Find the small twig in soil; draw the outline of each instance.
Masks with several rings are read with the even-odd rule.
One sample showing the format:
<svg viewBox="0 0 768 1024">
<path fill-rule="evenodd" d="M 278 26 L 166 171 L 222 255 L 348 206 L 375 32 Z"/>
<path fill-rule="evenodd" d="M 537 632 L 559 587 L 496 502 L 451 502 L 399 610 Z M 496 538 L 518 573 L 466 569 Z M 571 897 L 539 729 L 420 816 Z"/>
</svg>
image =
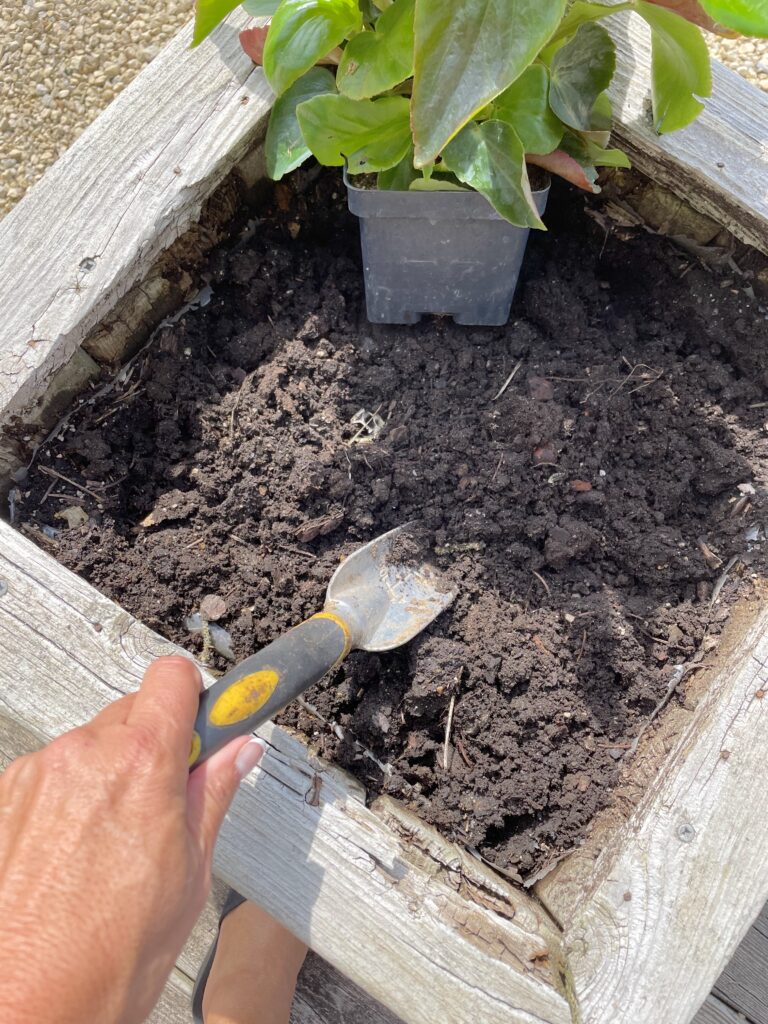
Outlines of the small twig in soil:
<svg viewBox="0 0 768 1024">
<path fill-rule="evenodd" d="M 94 420 L 94 425 L 99 425 L 119 411 L 119 407 L 137 394 L 141 390 L 146 390 L 142 387 L 141 378 L 134 385 L 116 399 L 106 412 Z"/>
<path fill-rule="evenodd" d="M 519 884 L 523 882 L 522 876 L 512 869 L 502 867 L 482 855 L 476 847 L 471 847 L 464 845 L 470 855 L 490 867 L 496 872 L 514 882 Z"/>
<path fill-rule="evenodd" d="M 539 635 L 535 634 L 532 638 L 532 641 L 542 654 L 547 656 L 551 656 L 552 652 L 548 649 Z"/>
<path fill-rule="evenodd" d="M 26 466 L 27 471 L 31 468 L 34 463 L 39 452 L 52 440 L 57 437 L 60 430 L 67 426 L 71 418 L 82 406 L 78 406 L 77 408 L 73 407 L 61 418 L 43 440 L 33 448 L 29 461 Z"/>
<path fill-rule="evenodd" d="M 664 695 L 644 721 L 639 731 L 632 742 L 628 747 L 627 754 L 632 757 L 636 753 L 640 739 L 667 704 L 684 678 L 689 674 L 700 669 L 709 667 L 709 663 L 693 664 L 685 663 L 680 665 L 670 679 L 667 690 Z"/>
<path fill-rule="evenodd" d="M 370 750 L 357 740 L 351 730 L 346 730 L 336 722 L 325 717 L 317 708 L 302 697 L 297 697 L 297 702 L 309 715 L 315 718 L 330 729 L 339 740 L 350 738 L 356 749 L 375 764 L 385 775 L 391 776 L 393 771 L 392 766 L 379 760 Z"/>
<path fill-rule="evenodd" d="M 500 469 L 504 459 L 504 453 L 502 452 L 493 474 L 491 478 L 491 483 L 494 482 L 499 470 Z"/>
<path fill-rule="evenodd" d="M 474 762 L 470 759 L 468 755 L 461 737 L 457 736 L 456 739 L 456 744 L 459 751 L 464 761 L 469 768 L 474 768 Z"/>
<path fill-rule="evenodd" d="M 202 614 L 200 614 L 201 626 L 201 630 L 203 638 L 203 648 L 199 660 L 205 666 L 210 666 L 212 653 L 214 648 L 208 621 Z"/>
<path fill-rule="evenodd" d="M 52 480 L 43 497 L 39 504 L 38 508 L 42 507 L 51 495 L 56 485 L 56 479 Z"/>
<path fill-rule="evenodd" d="M 21 523 L 20 526 L 21 531 L 32 537 L 36 542 L 38 541 L 54 549 L 58 546 L 58 542 L 54 538 L 46 536 L 40 529 L 33 527 L 26 523 Z"/>
<path fill-rule="evenodd" d="M 449 751 L 450 737 L 453 720 L 454 709 L 455 705 L 455 694 L 451 697 L 446 725 L 443 755 L 443 767 L 447 772 L 449 765 Z"/>
<path fill-rule="evenodd" d="M 579 653 L 577 657 L 576 662 L 578 664 L 582 658 L 585 652 L 587 640 L 587 630 L 584 630 L 583 633 L 581 647 Z"/>
<path fill-rule="evenodd" d="M 727 563 L 722 573 L 714 585 L 709 608 L 713 607 L 726 581 L 729 574 L 736 564 L 740 559 L 740 555 L 734 555 Z"/>
<path fill-rule="evenodd" d="M 723 561 L 709 546 L 703 538 L 699 538 L 697 542 L 697 546 L 708 567 L 714 570 L 718 569 L 723 565 Z"/>
<path fill-rule="evenodd" d="M 101 483 L 100 486 L 105 490 L 109 490 L 119 486 L 122 483 L 130 477 L 130 473 L 126 473 L 121 477 L 117 480 L 109 483 Z"/>
<path fill-rule="evenodd" d="M 591 382 L 591 377 L 570 377 L 549 375 L 545 379 L 549 381 L 582 383 Z"/>
<path fill-rule="evenodd" d="M 232 409 L 230 413 L 229 428 L 229 435 L 231 439 L 234 434 L 234 428 L 235 418 L 244 389 L 246 385 L 253 377 L 256 371 L 252 371 L 250 374 L 246 375 L 241 384 L 234 401 Z"/>
<path fill-rule="evenodd" d="M 750 495 L 741 495 L 741 497 L 736 501 L 728 514 L 731 519 L 735 519 L 750 508 Z"/>
<path fill-rule="evenodd" d="M 524 888 L 529 889 L 539 881 L 548 875 L 556 866 L 561 861 L 572 853 L 576 847 L 571 847 L 562 851 L 538 870 L 526 878 L 522 883 Z"/>
<path fill-rule="evenodd" d="M 547 595 L 551 597 L 551 590 L 545 579 L 536 571 L 531 569 L 533 575 L 541 584 L 546 591 Z"/>
<path fill-rule="evenodd" d="M 494 402 L 498 400 L 504 393 L 512 381 L 522 365 L 523 360 L 521 358 L 517 363 L 508 377 L 498 392 L 491 401 Z"/>
<path fill-rule="evenodd" d="M 49 497 L 62 501 L 66 501 L 78 506 L 83 507 L 85 503 L 85 499 L 62 492 L 58 492 L 50 491 Z M 55 481 L 51 483 L 51 487 L 55 486 Z"/>
<path fill-rule="evenodd" d="M 316 560 L 317 556 L 314 552 L 300 549 L 292 547 L 283 543 L 274 541 L 273 545 L 278 548 L 287 552 L 296 554 L 309 559 Z"/>
<path fill-rule="evenodd" d="M 639 629 L 646 637 L 653 641 L 669 647 L 678 647 L 681 645 L 674 644 L 670 641 L 653 635 L 648 629 L 640 625 Z M 625 612 L 627 617 L 638 621 L 644 623 L 648 620 L 633 613 Z"/>
<path fill-rule="evenodd" d="M 349 445 L 367 443 L 371 443 L 376 440 L 380 433 L 384 428 L 385 422 L 379 414 L 381 407 L 381 402 L 372 413 L 364 409 L 360 409 L 352 418 L 350 422 L 355 425 L 360 424 L 358 431 L 353 436 L 348 443 Z M 367 437 L 362 436 L 367 433 Z"/>
<path fill-rule="evenodd" d="M 120 410 L 119 405 L 113 405 L 108 412 L 94 422 L 94 425 L 99 425 L 103 423 L 110 418 L 116 415 Z"/>
<path fill-rule="evenodd" d="M 85 485 L 76 482 L 70 478 L 51 468 L 41 466 L 39 471 L 44 474 L 53 477 L 66 483 L 78 490 L 88 494 L 100 504 L 104 502 L 104 497 Z"/>
<path fill-rule="evenodd" d="M 751 504 L 749 496 L 745 494 L 740 497 L 735 503 L 731 509 L 729 515 L 730 518 L 736 518 L 748 510 Z"/>
</svg>

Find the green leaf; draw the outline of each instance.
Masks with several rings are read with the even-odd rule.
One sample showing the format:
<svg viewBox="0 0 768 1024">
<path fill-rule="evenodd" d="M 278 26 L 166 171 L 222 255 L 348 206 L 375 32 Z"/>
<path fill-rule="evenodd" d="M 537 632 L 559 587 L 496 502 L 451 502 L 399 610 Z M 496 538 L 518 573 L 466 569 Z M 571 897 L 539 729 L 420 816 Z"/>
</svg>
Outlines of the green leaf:
<svg viewBox="0 0 768 1024">
<path fill-rule="evenodd" d="M 542 154 L 549 153 L 557 147 L 563 135 L 563 126 L 548 104 L 549 84 L 549 75 L 544 65 L 536 64 L 528 67 L 518 79 L 492 102 L 490 117 L 506 122 L 513 128 L 520 139 L 526 153 Z"/>
<path fill-rule="evenodd" d="M 601 147 L 606 147 L 610 139 L 612 124 L 612 105 L 607 92 L 603 92 L 598 98 L 592 110 L 590 117 L 590 129 L 581 133 L 587 138 Z"/>
<path fill-rule="evenodd" d="M 749 36 L 768 37 L 768 0 L 700 0 L 701 5 L 708 14 L 721 25 Z"/>
<path fill-rule="evenodd" d="M 592 170 L 601 166 L 608 166 L 629 168 L 631 164 L 626 154 L 621 149 L 607 149 L 596 144 L 588 138 L 571 132 L 566 132 L 561 143 L 561 149 L 576 160 L 586 170 Z"/>
<path fill-rule="evenodd" d="M 573 38 L 558 50 L 552 61 L 549 100 L 551 108 L 560 120 L 571 127 L 582 130 L 590 130 L 592 111 L 600 95 L 608 86 L 612 80 L 616 64 L 615 46 L 608 32 L 601 26 L 593 22 L 587 22 L 579 27 Z"/>
<path fill-rule="evenodd" d="M 275 92 L 280 95 L 297 79 L 347 37 L 360 30 L 362 23 L 362 16 L 356 0 L 282 0 L 272 20 L 264 49 L 264 70 Z"/>
<path fill-rule="evenodd" d="M 240 0 L 197 0 L 195 11 L 195 19 L 192 43 L 192 47 L 196 46 L 211 33 L 220 22 L 240 4 Z"/>
<path fill-rule="evenodd" d="M 416 165 L 420 167 L 432 160 L 472 117 L 518 78 L 556 29 L 565 11 L 566 0 L 464 0 L 456 3 L 444 0 L 416 0 L 415 29 L 415 67 L 412 115 Z"/>
<path fill-rule="evenodd" d="M 413 166 L 413 148 L 410 144 L 407 151 L 401 161 L 391 168 L 379 172 L 377 179 L 377 187 L 382 190 L 390 190 L 401 191 L 408 190 L 412 181 L 420 176 Z"/>
<path fill-rule="evenodd" d="M 634 5 L 630 2 L 615 4 L 607 4 L 588 2 L 588 0 L 574 0 L 549 43 L 548 49 L 572 37 L 582 24 L 602 19 L 622 10 L 631 9 Z"/>
<path fill-rule="evenodd" d="M 334 75 L 328 69 L 315 67 L 295 82 L 276 101 L 272 110 L 265 140 L 265 151 L 267 171 L 272 179 L 279 180 L 287 173 L 295 169 L 312 154 L 304 140 L 296 113 L 297 105 L 317 95 L 336 93 Z"/>
<path fill-rule="evenodd" d="M 652 29 L 652 94 L 654 125 L 659 134 L 680 129 L 691 123 L 705 106 L 697 97 L 707 97 L 711 94 L 712 84 L 708 49 L 699 28 L 665 8 L 637 0 L 636 8 Z"/>
<path fill-rule="evenodd" d="M 353 100 L 343 95 L 318 96 L 303 103 L 296 109 L 303 136 L 311 151 L 322 164 L 341 167 L 346 159 L 350 174 L 387 170 L 400 162 L 407 152 L 411 143 L 408 99 L 404 97 L 386 97 L 376 100 Z"/>
<path fill-rule="evenodd" d="M 369 98 L 392 88 L 413 75 L 414 19 L 414 0 L 396 0 L 378 19 L 374 30 L 360 33 L 352 38 L 345 49 L 337 74 L 338 91 L 354 99 Z"/>
<path fill-rule="evenodd" d="M 273 16 L 279 6 L 280 0 L 243 0 L 242 5 L 243 9 L 250 15 L 256 17 L 269 17 Z"/>
<path fill-rule="evenodd" d="M 526 168 L 523 145 L 511 126 L 500 120 L 489 120 L 480 124 L 472 122 L 463 128 L 456 137 L 449 142 L 443 153 L 442 164 L 462 181 L 483 194 L 501 215 L 517 226 L 543 228 L 532 196 Z"/>
</svg>

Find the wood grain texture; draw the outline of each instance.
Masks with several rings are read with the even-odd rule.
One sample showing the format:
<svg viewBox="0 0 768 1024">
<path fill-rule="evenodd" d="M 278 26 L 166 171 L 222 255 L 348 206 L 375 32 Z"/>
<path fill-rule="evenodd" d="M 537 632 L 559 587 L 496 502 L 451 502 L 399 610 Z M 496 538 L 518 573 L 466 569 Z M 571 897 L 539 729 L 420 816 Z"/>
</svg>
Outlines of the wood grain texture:
<svg viewBox="0 0 768 1024">
<path fill-rule="evenodd" d="M 757 793 L 768 756 L 768 705 L 762 694 L 768 690 L 768 600 L 761 597 L 736 607 L 716 666 L 711 669 L 700 700 L 678 740 L 625 822 L 611 829 L 596 827 L 583 847 L 537 885 L 537 893 L 564 927 L 567 955 L 584 1024 L 689 1024 L 768 897 L 768 818 L 762 811 Z"/>
<path fill-rule="evenodd" d="M 764 936 L 768 937 L 768 903 L 766 903 L 761 910 L 759 915 L 753 926 L 755 928 Z"/>
<path fill-rule="evenodd" d="M 692 1024 L 755 1024 L 742 1015 L 738 1014 L 714 996 L 709 996 L 693 1019 Z"/>
<path fill-rule="evenodd" d="M 569 1005 L 556 987 L 562 967 L 559 934 L 538 904 L 435 835 L 428 839 L 403 825 L 389 827 L 398 815 L 385 805 L 378 814 L 365 806 L 358 783 L 310 754 L 299 740 L 270 725 L 261 730 L 270 747 L 261 767 L 242 784 L 221 834 L 215 857 L 216 875 L 265 908 L 407 1024 L 431 1024 L 440 1019 L 467 1024 L 571 1024 Z M 174 648 L 6 525 L 0 522 L 0 576 L 8 590 L 0 600 L 0 711 L 48 739 L 86 720 L 116 697 L 137 687 L 148 660 Z"/>
<path fill-rule="evenodd" d="M 667 187 L 751 245 L 768 253 L 768 95 L 719 63 L 713 62 L 713 94 L 698 119 L 684 130 L 660 136 L 654 130 L 650 113 L 650 32 L 645 22 L 635 13 L 621 13 L 605 21 L 618 47 L 617 71 L 611 90 L 616 125 L 615 140 L 629 155 L 635 168 Z"/>
<path fill-rule="evenodd" d="M 768 937 L 757 927 L 753 925 L 747 933 L 714 986 L 714 994 L 730 1006 L 736 1008 L 755 1024 L 768 1024 Z"/>
<path fill-rule="evenodd" d="M 0 224 L 0 423 L 38 399 L 53 371 L 67 362 L 86 336 L 134 284 L 143 278 L 164 249 L 198 218 L 203 201 L 259 137 L 274 98 L 262 72 L 242 53 L 237 32 L 247 18 L 239 11 L 196 50 L 190 50 L 191 26 L 185 27 L 84 132 Z"/>
</svg>

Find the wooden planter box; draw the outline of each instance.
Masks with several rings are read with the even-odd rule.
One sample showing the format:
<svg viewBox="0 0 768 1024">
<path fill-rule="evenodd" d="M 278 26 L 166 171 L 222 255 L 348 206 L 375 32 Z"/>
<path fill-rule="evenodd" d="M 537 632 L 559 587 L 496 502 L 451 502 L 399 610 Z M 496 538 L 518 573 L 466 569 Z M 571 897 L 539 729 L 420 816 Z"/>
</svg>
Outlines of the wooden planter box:
<svg viewBox="0 0 768 1024">
<path fill-rule="evenodd" d="M 217 846 L 217 876 L 260 903 L 361 988 L 319 974 L 297 1002 L 297 1021 L 392 1022 L 391 1012 L 407 1024 L 687 1024 L 768 896 L 768 817 L 761 812 L 759 792 L 768 756 L 763 690 L 768 690 L 768 600 L 759 599 L 736 609 L 716 664 L 699 677 L 697 709 L 666 719 L 641 750 L 612 810 L 597 820 L 586 843 L 529 892 L 515 887 L 385 797 L 367 808 L 361 787 L 353 778 L 314 757 L 301 741 L 272 725 L 262 731 L 271 748 L 264 767 L 243 784 Z M 273 96 L 262 75 L 241 52 L 236 34 L 244 19 L 236 14 L 197 50 L 189 51 L 186 28 L 118 98 L 0 225 L 0 252 L 6 263 L 0 281 L 0 424 L 40 439 L 104 363 L 118 361 L 180 304 L 191 280 L 182 268 L 210 245 L 246 190 L 263 176 L 259 147 Z M 117 695 L 135 689 L 149 660 L 173 647 L 5 524 L 0 522 L 0 762 L 89 719 Z M 630 15 L 616 33 L 633 74 L 618 78 L 615 89 L 620 138 L 638 167 L 751 244 L 768 252 L 765 139 L 768 135 L 768 98 L 716 65 L 714 99 L 695 126 L 659 140 L 647 124 L 646 32 Z M 187 1020 L 181 1008 L 212 922 L 211 910 L 182 957 L 154 1020 Z M 20 458 L 14 441 L 0 441 L 0 482 L 7 492 Z M 329 1017 L 322 999 L 336 1000 Z"/>
</svg>

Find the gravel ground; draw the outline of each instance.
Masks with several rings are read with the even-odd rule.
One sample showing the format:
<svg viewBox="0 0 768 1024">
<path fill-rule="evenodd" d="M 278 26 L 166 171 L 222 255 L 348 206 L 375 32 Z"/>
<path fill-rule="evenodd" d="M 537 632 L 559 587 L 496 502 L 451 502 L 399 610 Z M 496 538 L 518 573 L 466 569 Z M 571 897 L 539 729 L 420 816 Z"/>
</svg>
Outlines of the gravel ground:
<svg viewBox="0 0 768 1024">
<path fill-rule="evenodd" d="M 141 69 L 192 14 L 194 0 L 0 0 L 0 218 L 4 215 L 103 108 Z M 714 55 L 768 92 L 768 41 L 724 41 L 712 36 Z"/>
<path fill-rule="evenodd" d="M 0 214 L 1 218 L 109 102 L 142 69 L 192 14 L 194 0 L 0 0 Z"/>
<path fill-rule="evenodd" d="M 729 40 L 709 34 L 708 39 L 712 55 L 764 91 L 768 92 L 768 39 L 757 40 L 743 39 Z"/>
</svg>

